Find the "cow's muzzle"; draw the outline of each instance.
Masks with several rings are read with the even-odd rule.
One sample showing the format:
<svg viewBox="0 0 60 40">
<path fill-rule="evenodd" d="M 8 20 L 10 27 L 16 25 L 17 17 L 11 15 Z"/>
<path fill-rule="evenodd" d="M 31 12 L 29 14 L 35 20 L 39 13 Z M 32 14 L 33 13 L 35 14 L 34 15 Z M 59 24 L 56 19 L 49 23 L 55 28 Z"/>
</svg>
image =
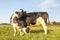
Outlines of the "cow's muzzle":
<svg viewBox="0 0 60 40">
<path fill-rule="evenodd" d="M 28 26 L 26 29 L 27 34 L 28 33 L 30 33 L 30 28 Z"/>
</svg>

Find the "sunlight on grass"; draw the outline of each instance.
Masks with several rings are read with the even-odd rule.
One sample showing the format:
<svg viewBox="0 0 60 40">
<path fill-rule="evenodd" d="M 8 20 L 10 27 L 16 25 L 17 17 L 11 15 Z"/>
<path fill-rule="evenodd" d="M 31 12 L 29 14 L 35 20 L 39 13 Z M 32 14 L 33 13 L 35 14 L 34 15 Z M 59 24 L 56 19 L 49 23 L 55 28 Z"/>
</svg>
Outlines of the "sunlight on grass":
<svg viewBox="0 0 60 40">
<path fill-rule="evenodd" d="M 48 27 L 48 34 L 46 36 L 44 33 L 43 27 L 41 26 L 31 26 L 30 29 L 30 35 L 26 35 L 20 36 L 18 32 L 17 31 L 15 38 L 13 35 L 13 29 L 11 25 L 0 25 L 0 40 L 60 40 L 60 25 L 47 25 Z"/>
</svg>

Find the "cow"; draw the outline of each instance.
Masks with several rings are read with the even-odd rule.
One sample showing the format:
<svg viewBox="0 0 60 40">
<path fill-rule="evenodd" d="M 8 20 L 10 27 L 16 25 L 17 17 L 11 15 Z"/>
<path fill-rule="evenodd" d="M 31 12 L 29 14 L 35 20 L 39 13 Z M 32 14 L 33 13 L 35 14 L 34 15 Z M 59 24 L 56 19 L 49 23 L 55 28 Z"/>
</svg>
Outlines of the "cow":
<svg viewBox="0 0 60 40">
<path fill-rule="evenodd" d="M 16 28 L 18 28 L 21 36 L 22 34 L 21 30 L 24 30 L 22 31 L 26 34 L 30 32 L 30 27 L 29 29 L 30 24 L 35 25 L 33 24 L 40 25 L 41 24 L 43 26 L 45 34 L 47 34 L 47 26 L 46 25 L 48 16 L 47 12 L 31 12 L 27 13 L 25 12 L 21 14 L 20 12 L 17 12 L 13 15 L 12 16 L 10 19 L 12 20 L 10 21 L 12 26 L 13 26 L 14 32 L 14 37 L 16 33 Z M 17 15 L 16 16 L 16 14 L 17 14 Z M 18 17 L 17 18 L 17 16 L 18 16 Z M 15 24 L 15 22 L 16 22 L 16 23 Z"/>
<path fill-rule="evenodd" d="M 30 13 L 25 13 L 19 19 L 19 20 L 24 20 L 24 22 L 26 22 L 27 25 L 26 25 L 29 28 L 30 24 L 32 24 L 33 25 L 36 24 L 36 25 L 40 25 L 41 24 L 43 26 L 45 34 L 47 34 L 47 27 L 45 22 L 45 19 L 43 18 L 43 15 L 45 15 L 44 13 L 46 13 L 46 12 L 30 12 Z M 43 13 L 43 15 L 41 13 Z M 41 15 L 42 15 L 42 16 Z M 48 16 L 48 15 L 47 16 Z"/>
<path fill-rule="evenodd" d="M 29 28 L 27 27 L 27 23 L 23 20 L 25 19 L 21 20 L 21 18 L 24 13 L 18 12 L 17 11 L 13 14 L 12 15 L 10 19 L 10 22 L 13 27 L 14 33 L 14 37 L 16 34 L 16 28 L 17 28 L 21 36 L 22 35 L 25 33 L 25 34 L 29 33 Z"/>
</svg>

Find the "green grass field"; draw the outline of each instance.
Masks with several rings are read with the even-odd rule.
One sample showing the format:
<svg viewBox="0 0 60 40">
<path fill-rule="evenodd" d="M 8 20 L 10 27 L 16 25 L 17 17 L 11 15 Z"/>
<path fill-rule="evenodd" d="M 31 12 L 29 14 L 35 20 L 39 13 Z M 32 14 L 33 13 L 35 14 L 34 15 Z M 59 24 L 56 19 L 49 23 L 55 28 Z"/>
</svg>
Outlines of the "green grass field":
<svg viewBox="0 0 60 40">
<path fill-rule="evenodd" d="M 13 29 L 11 25 L 0 25 L 0 40 L 60 40 L 60 25 L 47 25 L 48 27 L 48 34 L 46 35 L 45 36 L 44 31 L 42 27 L 43 26 L 31 26 L 30 29 L 30 35 L 26 35 L 20 36 L 18 32 L 17 33 L 15 37 L 13 35 Z"/>
</svg>

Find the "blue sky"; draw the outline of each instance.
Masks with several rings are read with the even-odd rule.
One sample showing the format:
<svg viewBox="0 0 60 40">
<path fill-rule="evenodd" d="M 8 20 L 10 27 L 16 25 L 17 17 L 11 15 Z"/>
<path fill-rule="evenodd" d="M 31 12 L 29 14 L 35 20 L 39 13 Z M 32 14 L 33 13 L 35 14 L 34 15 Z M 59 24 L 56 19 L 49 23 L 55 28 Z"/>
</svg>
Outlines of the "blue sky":
<svg viewBox="0 0 60 40">
<path fill-rule="evenodd" d="M 50 21 L 53 21 L 60 22 L 60 0 L 0 0 L 0 23 L 9 23 L 10 19 L 10 16 L 16 11 L 17 11 L 22 8 L 23 9 L 28 12 L 32 12 L 36 11 L 40 12 L 43 11 L 47 11 L 49 15 Z"/>
</svg>

